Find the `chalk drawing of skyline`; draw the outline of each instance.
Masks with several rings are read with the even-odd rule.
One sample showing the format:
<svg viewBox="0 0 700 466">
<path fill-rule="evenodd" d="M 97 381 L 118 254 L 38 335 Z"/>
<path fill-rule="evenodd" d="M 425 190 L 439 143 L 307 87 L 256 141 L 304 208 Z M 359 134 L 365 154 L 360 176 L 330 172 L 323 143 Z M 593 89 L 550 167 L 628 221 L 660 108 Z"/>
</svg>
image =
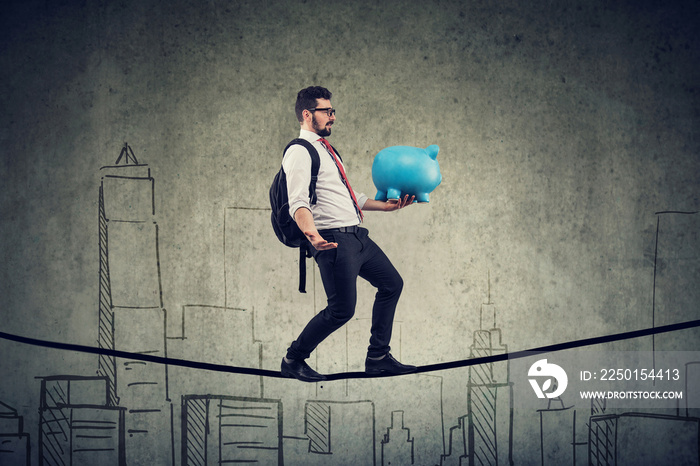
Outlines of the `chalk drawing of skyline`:
<svg viewBox="0 0 700 466">
<path fill-rule="evenodd" d="M 509 361 L 471 366 L 465 370 L 382 378 L 355 378 L 312 384 L 258 375 L 229 374 L 102 355 L 81 374 L 40 375 L 39 425 L 28 429 L 20 412 L 7 400 L 0 401 L 0 460 L 23 464 L 134 464 L 195 465 L 258 461 L 262 464 L 415 464 L 428 465 L 517 464 L 518 452 L 513 450 L 513 439 L 521 429 L 540 429 L 542 464 L 555 464 L 549 452 L 557 448 L 559 464 L 633 464 L 642 457 L 672 458 L 680 464 L 699 464 L 697 403 L 679 404 L 675 414 L 616 412 L 612 406 L 549 406 L 539 412 L 540 426 L 516 424 Z M 101 349 L 262 369 L 272 365 L 285 342 L 268 339 L 264 331 L 280 305 L 279 295 L 296 289 L 293 276 L 286 291 L 266 287 L 286 272 L 266 261 L 287 261 L 288 255 L 270 256 L 256 263 L 247 239 L 231 236 L 237 221 L 251 225 L 251 236 L 271 235 L 266 208 L 230 207 L 224 209 L 223 247 L 225 283 L 224 303 L 182 303 L 170 310 L 164 306 L 155 193 L 156 181 L 147 164 L 141 163 L 126 143 L 114 164 L 100 168 L 96 239 L 101 247 L 95 261 L 99 279 L 96 338 Z M 692 315 L 697 291 L 686 291 L 680 297 L 669 293 L 671 281 L 691 282 L 698 277 L 697 233 L 698 216 L 693 213 L 659 213 L 654 285 L 656 326 Z M 358 367 L 357 342 L 366 331 L 367 322 L 356 318 L 327 343 L 341 350 L 319 349 L 316 363 L 325 370 L 353 371 Z M 490 296 L 480 307 L 480 328 L 472 333 L 470 358 L 508 353 Z M 456 380 L 464 389 L 455 395 L 465 407 L 464 412 L 445 411 L 445 379 Z M 554 439 L 546 427 L 553 416 L 564 416 L 571 428 Z M 309 313 L 316 312 L 316 283 L 312 283 L 310 297 L 289 298 Z M 673 435 L 677 446 L 652 445 L 653 433 L 662 429 Z M 698 362 L 687 364 L 684 378 L 695 398 Z M 660 336 L 651 339 L 655 350 L 668 349 L 673 340 Z M 246 286 L 250 267 L 263 278 L 254 287 Z M 38 454 L 32 459 L 30 430 L 39 433 L 35 442 Z M 631 449 L 641 439 L 647 448 Z M 396 348 L 401 351 L 400 322 Z"/>
</svg>

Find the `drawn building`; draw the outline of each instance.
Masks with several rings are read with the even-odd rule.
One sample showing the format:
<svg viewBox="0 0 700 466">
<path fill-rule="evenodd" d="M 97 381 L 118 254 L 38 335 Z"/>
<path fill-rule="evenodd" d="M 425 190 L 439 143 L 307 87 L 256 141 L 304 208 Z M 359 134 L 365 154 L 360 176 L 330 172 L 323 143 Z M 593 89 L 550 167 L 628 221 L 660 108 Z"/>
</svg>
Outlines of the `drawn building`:
<svg viewBox="0 0 700 466">
<path fill-rule="evenodd" d="M 686 362 L 684 371 L 685 381 L 683 400 L 678 400 L 675 416 L 650 412 L 607 413 L 605 406 L 592 406 L 588 432 L 588 465 L 676 464 L 700 464 L 700 403 L 700 362 Z M 655 245 L 652 313 L 651 318 L 653 326 L 665 325 L 696 317 L 697 304 L 700 293 L 696 285 L 700 275 L 700 262 L 697 255 L 700 244 L 698 233 L 699 212 L 668 211 L 657 212 L 656 237 Z M 697 342 L 699 338 L 690 338 L 698 333 L 697 328 L 684 331 L 683 338 L 676 338 L 677 334 L 651 335 L 651 351 L 693 351 L 697 349 L 687 342 Z M 653 367 L 657 367 L 655 354 Z"/>
<path fill-rule="evenodd" d="M 651 314 L 652 326 L 662 326 L 697 318 L 697 304 L 700 300 L 700 287 L 696 286 L 700 279 L 700 212 L 689 212 L 674 211 L 670 212 L 657 212 L 656 236 L 655 240 L 652 305 Z M 652 335 L 652 351 L 700 351 L 700 329 L 694 328 L 685 330 L 681 333 Z"/>
<path fill-rule="evenodd" d="M 101 377 L 80 377 L 57 376 L 43 378 L 41 384 L 40 417 L 39 465 L 66 465 L 97 464 L 126 465 L 125 442 L 125 408 L 110 406 L 108 402 L 108 379 Z"/>
<path fill-rule="evenodd" d="M 542 465 L 575 465 L 576 446 L 574 441 L 576 421 L 576 411 L 573 406 L 566 406 L 561 398 L 548 399 L 547 408 L 538 410 L 540 422 L 540 448 Z"/>
<path fill-rule="evenodd" d="M 469 459 L 468 451 L 467 428 L 467 422 L 468 416 L 465 415 L 458 418 L 457 425 L 453 426 L 449 429 L 447 449 L 440 459 L 440 466 L 460 466 L 467 463 Z"/>
<path fill-rule="evenodd" d="M 361 401 L 351 402 L 314 400 L 306 402 L 305 427 L 305 432 L 309 439 L 309 452 L 315 455 L 322 455 L 324 465 L 343 465 L 352 464 L 372 465 L 376 464 L 375 432 L 375 405 L 370 401 Z"/>
<path fill-rule="evenodd" d="M 99 315 L 98 341 L 101 348 L 166 357 L 165 321 L 166 317 L 163 305 L 158 246 L 158 226 L 155 220 L 154 181 L 147 165 L 139 163 L 130 147 L 125 144 L 115 165 L 101 167 L 101 180 L 99 192 Z M 98 373 L 107 379 L 109 392 L 108 402 L 110 406 L 128 407 L 126 444 L 127 460 L 131 465 L 148 460 L 151 464 L 171 464 L 172 460 L 163 453 L 171 451 L 170 416 L 167 387 L 167 366 L 139 361 L 125 361 L 102 355 L 99 359 Z"/>
<path fill-rule="evenodd" d="M 185 305 L 176 325 L 172 325 L 168 337 L 168 351 L 169 357 L 194 361 L 205 361 L 212 364 L 231 365 L 261 369 L 262 346 L 260 342 L 254 340 L 252 313 L 246 310 L 219 306 Z M 248 400 L 263 400 L 263 377 L 194 369 L 175 366 L 170 366 L 168 373 L 169 378 L 168 387 L 171 397 L 186 400 L 178 406 L 173 405 L 173 415 L 180 420 L 193 415 L 193 409 L 199 403 L 213 403 L 224 398 L 223 396 L 212 397 L 209 393 Z M 183 429 L 187 424 L 176 421 L 173 426 L 174 452 L 181 452 L 188 442 L 188 431 Z M 209 464 L 220 464 L 213 462 L 213 455 L 208 454 Z M 198 464 L 194 459 L 190 457 L 190 464 Z M 192 441 L 191 431 L 189 441 Z"/>
<path fill-rule="evenodd" d="M 392 422 L 386 433 L 381 441 L 381 466 L 402 465 L 409 465 L 414 464 L 414 439 L 411 435 L 410 430 L 404 426 L 404 411 L 394 411 L 392 414 Z"/>
<path fill-rule="evenodd" d="M 618 466 L 646 464 L 700 464 L 700 419 L 644 413 L 599 414 L 590 418 L 589 464 L 593 466 L 602 465 Z"/>
<path fill-rule="evenodd" d="M 512 465 L 513 399 L 513 385 L 510 381 L 509 361 L 490 363 L 469 366 L 469 376 L 467 388 L 468 403 L 467 432 L 469 464 Z M 475 331 L 469 357 L 484 357 L 507 353 L 507 346 L 502 344 L 500 329 L 496 328 L 496 307 L 491 301 L 489 292 L 488 302 L 482 305 L 480 311 L 480 330 Z M 493 325 L 491 329 L 484 330 L 483 321 L 486 316 L 493 316 Z"/>
<path fill-rule="evenodd" d="M 244 309 L 203 305 L 184 305 L 167 334 L 168 346 L 168 355 L 173 358 L 258 369 L 262 369 L 262 343 L 255 340 L 253 313 Z M 173 398 L 183 395 L 212 394 L 212 393 L 241 396 L 251 398 L 264 397 L 264 381 L 262 376 L 233 374 L 209 371 L 205 377 L 198 377 L 195 369 L 171 366 L 168 371 L 168 388 Z M 174 313 L 168 312 L 169 319 Z"/>
<path fill-rule="evenodd" d="M 512 445 L 513 425 L 513 384 L 510 380 L 510 369 L 509 360 L 469 366 L 467 385 L 467 414 L 459 417 L 458 423 L 449 429 L 448 442 L 445 452 L 440 458 L 440 466 L 487 465 L 513 465 Z M 470 348 L 470 358 L 488 357 L 507 353 L 507 345 L 502 344 L 501 331 L 496 325 L 496 306 L 491 302 L 489 277 L 488 302 L 481 304 L 479 329 L 473 333 L 473 342 Z M 483 321 L 487 318 L 492 318 L 493 325 L 486 329 Z"/>
<path fill-rule="evenodd" d="M 679 400 L 678 415 L 680 416 L 693 417 L 700 417 L 700 361 L 693 361 L 685 364 L 685 388 L 684 392 L 685 396 L 683 400 Z"/>
<path fill-rule="evenodd" d="M 183 434 L 182 453 L 182 466 L 202 466 L 210 464 L 255 463 L 270 465 L 283 464 L 282 419 L 282 405 L 279 400 L 239 397 L 206 395 L 208 396 L 183 396 L 182 401 L 182 430 Z"/>
<path fill-rule="evenodd" d="M 592 417 L 589 426 L 589 441 L 588 462 L 592 465 L 610 465 L 615 464 L 615 442 L 616 416 L 612 415 L 599 415 L 595 417 Z"/>
<path fill-rule="evenodd" d="M 31 454 L 30 449 L 30 438 L 28 433 L 24 432 L 24 420 L 22 416 L 19 416 L 16 410 L 10 406 L 0 401 L 0 464 L 17 465 L 30 465 Z"/>
</svg>

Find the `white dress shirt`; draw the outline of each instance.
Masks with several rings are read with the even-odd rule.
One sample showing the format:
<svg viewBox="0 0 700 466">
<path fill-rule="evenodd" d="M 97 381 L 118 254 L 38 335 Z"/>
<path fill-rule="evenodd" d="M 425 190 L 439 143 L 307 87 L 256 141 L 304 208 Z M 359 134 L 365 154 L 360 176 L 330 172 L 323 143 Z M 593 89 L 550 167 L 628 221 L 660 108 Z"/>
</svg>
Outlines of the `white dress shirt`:
<svg viewBox="0 0 700 466">
<path fill-rule="evenodd" d="M 302 207 L 308 208 L 312 213 L 316 227 L 318 230 L 358 225 L 361 221 L 355 208 L 354 203 L 335 163 L 333 157 L 319 141 L 320 137 L 315 133 L 302 129 L 299 138 L 305 139 L 312 143 L 319 153 L 320 165 L 316 188 L 317 202 L 314 206 L 310 204 L 309 195 L 309 186 L 311 178 L 311 159 L 306 149 L 300 145 L 293 145 L 285 152 L 282 163 L 283 168 L 286 175 L 290 212 L 293 219 L 296 210 Z M 363 207 L 368 198 L 365 194 L 355 194 L 360 208 Z"/>
</svg>

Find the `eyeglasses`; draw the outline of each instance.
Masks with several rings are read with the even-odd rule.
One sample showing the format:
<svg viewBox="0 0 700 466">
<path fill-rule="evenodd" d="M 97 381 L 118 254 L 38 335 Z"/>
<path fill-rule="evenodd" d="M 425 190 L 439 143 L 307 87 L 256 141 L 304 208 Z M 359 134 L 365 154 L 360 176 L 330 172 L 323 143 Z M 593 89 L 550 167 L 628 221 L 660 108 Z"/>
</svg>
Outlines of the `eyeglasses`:
<svg viewBox="0 0 700 466">
<path fill-rule="evenodd" d="M 322 111 L 326 112 L 327 116 L 330 117 L 335 115 L 336 111 L 334 108 L 330 107 L 326 108 L 314 108 L 306 109 L 312 112 L 318 111 Z"/>
</svg>

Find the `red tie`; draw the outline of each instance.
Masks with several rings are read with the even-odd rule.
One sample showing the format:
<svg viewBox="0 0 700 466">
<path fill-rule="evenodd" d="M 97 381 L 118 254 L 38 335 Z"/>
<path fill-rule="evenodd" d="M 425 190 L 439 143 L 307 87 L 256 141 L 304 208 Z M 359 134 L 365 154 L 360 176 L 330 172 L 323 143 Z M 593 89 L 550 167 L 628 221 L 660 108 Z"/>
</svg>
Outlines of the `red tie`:
<svg viewBox="0 0 700 466">
<path fill-rule="evenodd" d="M 337 167 L 341 175 L 343 182 L 347 188 L 354 203 L 357 212 L 361 222 L 362 222 L 363 218 L 363 214 L 360 208 L 354 193 L 350 185 L 345 172 L 342 164 L 339 160 L 335 152 L 330 144 L 327 140 L 323 138 L 318 138 L 321 143 L 332 156 Z"/>
</svg>

